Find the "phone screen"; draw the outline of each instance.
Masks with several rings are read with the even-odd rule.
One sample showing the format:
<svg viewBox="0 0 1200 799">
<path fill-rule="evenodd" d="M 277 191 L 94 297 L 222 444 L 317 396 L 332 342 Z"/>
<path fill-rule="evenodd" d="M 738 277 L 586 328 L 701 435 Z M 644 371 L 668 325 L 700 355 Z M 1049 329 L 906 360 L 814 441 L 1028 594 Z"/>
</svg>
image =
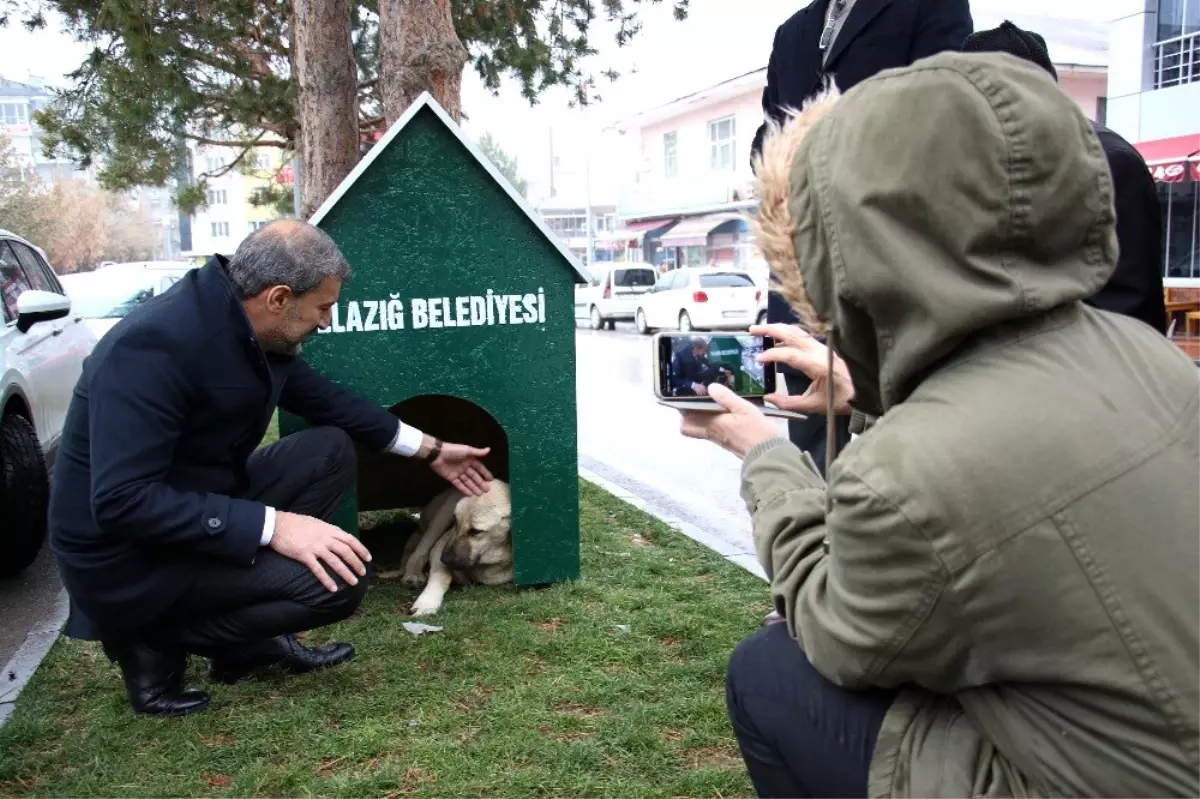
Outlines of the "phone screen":
<svg viewBox="0 0 1200 799">
<path fill-rule="evenodd" d="M 669 334 L 663 333 L 658 336 L 658 395 L 665 398 L 691 397 L 704 396 L 696 387 L 722 383 L 740 396 L 751 398 L 759 397 L 775 392 L 775 371 L 772 364 L 760 364 L 756 357 L 772 344 L 770 339 L 745 333 L 691 333 Z"/>
</svg>

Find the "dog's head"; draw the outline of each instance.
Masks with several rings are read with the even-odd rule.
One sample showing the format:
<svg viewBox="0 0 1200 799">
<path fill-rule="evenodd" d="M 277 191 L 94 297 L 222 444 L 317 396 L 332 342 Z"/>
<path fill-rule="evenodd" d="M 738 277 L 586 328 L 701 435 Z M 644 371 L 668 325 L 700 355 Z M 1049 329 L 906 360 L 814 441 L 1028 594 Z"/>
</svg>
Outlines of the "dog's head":
<svg viewBox="0 0 1200 799">
<path fill-rule="evenodd" d="M 476 497 L 464 497 L 457 503 L 455 511 L 455 525 L 450 538 L 443 550 L 441 561 L 452 569 L 467 570 L 480 566 L 510 565 L 512 561 L 511 528 L 511 497 L 508 485 L 498 480 L 493 480 L 490 489 L 486 494 Z"/>
</svg>

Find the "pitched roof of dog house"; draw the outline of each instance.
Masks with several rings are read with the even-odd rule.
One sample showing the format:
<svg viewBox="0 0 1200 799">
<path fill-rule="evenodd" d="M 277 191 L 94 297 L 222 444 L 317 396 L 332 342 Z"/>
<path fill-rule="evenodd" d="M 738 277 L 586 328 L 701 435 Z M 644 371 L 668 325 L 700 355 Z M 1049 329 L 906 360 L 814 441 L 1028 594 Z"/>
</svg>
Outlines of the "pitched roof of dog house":
<svg viewBox="0 0 1200 799">
<path fill-rule="evenodd" d="M 591 278 L 575 256 L 560 238 L 549 229 L 541 217 L 477 146 L 474 142 L 465 136 L 459 126 L 429 92 L 423 92 L 413 104 L 398 118 L 330 195 L 311 217 L 309 222 L 317 226 L 326 215 L 415 117 L 426 107 L 433 112 L 449 131 L 475 160 L 505 192 L 512 201 L 555 248 L 573 271 L 578 283 L 590 283 Z"/>
</svg>

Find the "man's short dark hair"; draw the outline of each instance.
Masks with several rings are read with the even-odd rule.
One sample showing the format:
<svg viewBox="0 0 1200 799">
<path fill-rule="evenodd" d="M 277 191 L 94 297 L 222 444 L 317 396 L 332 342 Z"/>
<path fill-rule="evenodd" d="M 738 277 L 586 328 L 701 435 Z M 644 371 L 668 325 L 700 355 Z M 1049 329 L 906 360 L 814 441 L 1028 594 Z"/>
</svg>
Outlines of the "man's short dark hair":
<svg viewBox="0 0 1200 799">
<path fill-rule="evenodd" d="M 1057 81 L 1057 73 L 1049 54 L 1045 40 L 1039 34 L 1021 29 L 1006 19 L 998 28 L 972 33 L 963 43 L 963 52 L 1004 52 L 1031 62 L 1043 68 Z"/>
<path fill-rule="evenodd" d="M 351 277 L 351 267 L 328 234 L 316 227 L 296 219 L 283 219 L 271 223 L 255 231 L 242 241 L 229 263 L 228 274 L 242 300 L 277 285 L 287 286 L 297 297 L 317 288 L 328 277 L 345 284 Z"/>
</svg>

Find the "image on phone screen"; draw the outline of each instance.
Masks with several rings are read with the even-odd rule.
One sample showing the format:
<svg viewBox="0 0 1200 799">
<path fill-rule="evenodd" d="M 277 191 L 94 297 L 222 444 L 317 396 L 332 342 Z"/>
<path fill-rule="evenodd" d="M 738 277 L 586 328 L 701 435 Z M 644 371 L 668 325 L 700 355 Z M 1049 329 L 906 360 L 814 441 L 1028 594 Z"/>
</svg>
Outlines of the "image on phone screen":
<svg viewBox="0 0 1200 799">
<path fill-rule="evenodd" d="M 771 344 L 762 337 L 747 334 L 711 333 L 690 333 L 686 334 L 660 334 L 658 344 L 659 384 L 657 394 L 665 398 L 704 397 L 707 386 L 720 382 L 740 396 L 754 398 L 774 392 L 774 369 L 758 362 L 757 357 Z"/>
</svg>

